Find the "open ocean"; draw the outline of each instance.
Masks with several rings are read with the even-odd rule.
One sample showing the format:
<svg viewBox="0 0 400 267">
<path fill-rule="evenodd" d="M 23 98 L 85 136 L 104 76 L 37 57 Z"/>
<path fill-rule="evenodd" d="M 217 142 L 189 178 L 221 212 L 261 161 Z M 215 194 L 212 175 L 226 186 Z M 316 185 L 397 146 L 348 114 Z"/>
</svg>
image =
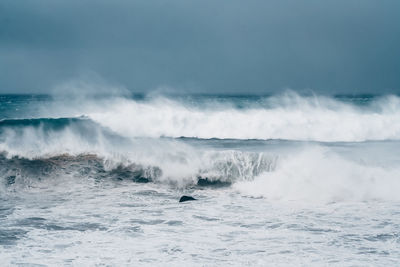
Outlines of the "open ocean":
<svg viewBox="0 0 400 267">
<path fill-rule="evenodd" d="M 374 96 L 370 95 L 340 96 L 300 95 L 291 91 L 280 95 L 256 96 L 195 95 L 189 96 L 163 96 L 157 95 L 97 97 L 78 97 L 38 95 L 0 95 L 0 266 L 240 266 L 395 266 L 400 264 L 400 97 L 393 95 Z M 198 200 L 179 203 L 181 195 L 190 195 Z"/>
</svg>

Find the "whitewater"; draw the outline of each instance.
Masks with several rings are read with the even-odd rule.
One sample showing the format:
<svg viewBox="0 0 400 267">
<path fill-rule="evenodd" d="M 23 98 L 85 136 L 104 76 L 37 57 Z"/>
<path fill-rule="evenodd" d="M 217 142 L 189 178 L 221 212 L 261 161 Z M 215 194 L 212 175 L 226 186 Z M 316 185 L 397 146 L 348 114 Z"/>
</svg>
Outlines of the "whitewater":
<svg viewBox="0 0 400 267">
<path fill-rule="evenodd" d="M 244 266 L 330 265 L 343 266 L 396 266 L 400 260 L 400 138 L 400 97 L 393 95 L 341 95 L 337 96 L 303 95 L 289 91 L 278 95 L 114 95 L 110 96 L 26 95 L 0 95 L 0 260 L 3 265 L 32 266 L 109 266 L 184 266 Z M 178 203 L 182 195 L 194 196 L 196 201 Z"/>
</svg>

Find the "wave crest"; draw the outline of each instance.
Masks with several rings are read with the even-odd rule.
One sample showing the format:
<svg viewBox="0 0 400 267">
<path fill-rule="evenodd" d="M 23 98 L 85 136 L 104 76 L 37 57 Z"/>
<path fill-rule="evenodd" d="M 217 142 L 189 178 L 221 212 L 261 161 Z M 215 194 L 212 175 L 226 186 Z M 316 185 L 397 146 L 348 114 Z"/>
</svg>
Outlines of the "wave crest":
<svg viewBox="0 0 400 267">
<path fill-rule="evenodd" d="M 189 101 L 182 101 L 165 98 L 158 98 L 147 101 L 139 101 L 123 99 L 111 102 L 107 109 L 89 113 L 88 116 L 100 124 L 124 136 L 131 137 L 191 137 L 207 139 L 213 138 L 226 139 L 275 139 L 332 142 L 337 141 L 396 140 L 400 140 L 400 100 L 395 95 L 352 102 L 347 99 L 341 100 L 320 96 L 306 97 L 291 93 L 282 96 L 262 98 L 241 104 L 235 103 L 239 100 L 231 99 L 220 102 L 206 102 L 200 105 Z"/>
<path fill-rule="evenodd" d="M 133 162 L 129 159 L 105 158 L 92 154 L 82 154 L 74 156 L 66 154 L 56 156 L 30 159 L 18 157 L 7 157 L 4 153 L 0 155 L 0 175 L 3 179 L 5 185 L 9 186 L 19 182 L 24 185 L 49 177 L 62 177 L 70 175 L 84 179 L 94 179 L 98 180 L 105 179 L 128 180 L 140 183 L 152 182 L 157 183 L 165 183 L 180 187 L 184 187 L 196 185 L 200 186 L 229 185 L 237 181 L 250 180 L 256 175 L 273 169 L 276 163 L 276 157 L 269 157 L 262 153 L 256 153 L 232 151 L 210 152 L 192 157 L 192 161 L 182 161 L 172 157 L 156 165 L 149 164 L 144 160 L 137 162 Z M 176 171 L 180 171 L 186 169 L 181 175 L 175 175 Z"/>
</svg>

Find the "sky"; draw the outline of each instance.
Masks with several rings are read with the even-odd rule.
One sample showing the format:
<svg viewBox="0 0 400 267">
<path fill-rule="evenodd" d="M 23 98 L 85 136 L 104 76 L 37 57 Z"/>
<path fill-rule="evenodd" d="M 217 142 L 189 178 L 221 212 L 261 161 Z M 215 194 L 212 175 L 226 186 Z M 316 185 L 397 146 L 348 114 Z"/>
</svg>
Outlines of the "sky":
<svg viewBox="0 0 400 267">
<path fill-rule="evenodd" d="M 1 0 L 0 5 L 0 93 L 47 93 L 62 84 L 81 79 L 90 82 L 91 77 L 126 88 L 134 92 L 147 92 L 164 88 L 183 93 L 196 93 L 261 94 L 278 92 L 289 88 L 298 91 L 311 90 L 315 92 L 328 94 L 339 93 L 400 93 L 400 0 L 291 0 L 134 0 L 130 1 L 116 0 Z"/>
</svg>

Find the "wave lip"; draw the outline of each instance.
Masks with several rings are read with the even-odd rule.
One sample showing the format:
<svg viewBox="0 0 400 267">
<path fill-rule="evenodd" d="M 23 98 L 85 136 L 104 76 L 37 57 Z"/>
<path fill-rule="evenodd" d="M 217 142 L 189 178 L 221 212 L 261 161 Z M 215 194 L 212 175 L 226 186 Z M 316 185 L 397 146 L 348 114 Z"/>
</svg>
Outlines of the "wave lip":
<svg viewBox="0 0 400 267">
<path fill-rule="evenodd" d="M 0 154 L 0 175 L 5 186 L 11 186 L 15 184 L 29 184 L 53 177 L 73 176 L 82 179 L 89 179 L 100 180 L 104 179 L 129 180 L 139 183 L 146 183 L 151 182 L 168 184 L 179 187 L 203 186 L 212 187 L 228 186 L 240 180 L 251 180 L 254 176 L 266 171 L 270 171 L 274 168 L 275 158 L 266 156 L 262 153 L 247 153 L 235 151 L 227 151 L 223 152 L 210 152 L 197 155 L 197 164 L 172 157 L 164 160 L 167 162 L 159 162 L 159 166 L 145 161 L 137 162 L 127 159 L 107 158 L 94 154 L 86 154 L 72 155 L 64 154 L 48 157 L 40 157 L 31 159 L 15 156 L 10 158 L 4 153 Z M 180 176 L 174 175 L 176 167 L 187 170 L 185 174 Z"/>
</svg>

